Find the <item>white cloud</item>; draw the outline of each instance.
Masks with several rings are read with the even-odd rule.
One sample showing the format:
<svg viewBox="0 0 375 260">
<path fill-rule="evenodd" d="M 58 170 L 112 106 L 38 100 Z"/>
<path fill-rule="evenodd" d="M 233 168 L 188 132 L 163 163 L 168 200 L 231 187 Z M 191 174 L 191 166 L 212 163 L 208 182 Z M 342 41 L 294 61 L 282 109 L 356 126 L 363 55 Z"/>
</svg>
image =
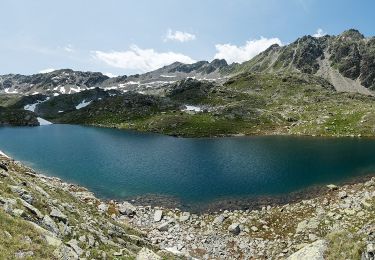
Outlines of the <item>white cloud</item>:
<svg viewBox="0 0 375 260">
<path fill-rule="evenodd" d="M 39 73 L 49 73 L 54 71 L 57 69 L 52 68 L 48 68 L 46 69 L 40 70 Z"/>
<path fill-rule="evenodd" d="M 312 36 L 317 38 L 322 37 L 328 34 L 322 30 L 324 29 L 319 28 L 316 33 L 312 35 Z"/>
<path fill-rule="evenodd" d="M 142 49 L 135 45 L 132 45 L 129 50 L 121 52 L 117 51 L 106 52 L 100 51 L 94 51 L 93 56 L 94 58 L 103 62 L 110 66 L 118 68 L 134 70 L 145 72 L 157 69 L 170 64 L 177 61 L 185 63 L 192 63 L 196 62 L 190 57 L 180 53 L 170 52 L 158 52 L 153 49 Z"/>
<path fill-rule="evenodd" d="M 63 47 L 63 51 L 64 50 L 67 52 L 71 53 L 75 51 L 74 47 L 70 44 L 66 45 L 68 46 Z"/>
<path fill-rule="evenodd" d="M 191 41 L 196 39 L 196 35 L 185 32 L 178 31 L 174 31 L 174 32 L 170 29 L 169 29 L 165 38 L 165 41 L 171 40 L 174 41 L 178 41 L 182 42 Z"/>
<path fill-rule="evenodd" d="M 110 72 L 105 72 L 102 74 L 111 78 L 117 77 L 118 76 Z"/>
<path fill-rule="evenodd" d="M 238 46 L 230 44 L 217 44 L 215 45 L 217 52 L 214 57 L 216 59 L 225 59 L 229 63 L 237 62 L 240 63 L 247 61 L 266 49 L 273 44 L 277 44 L 282 45 L 281 39 L 277 38 L 272 38 L 268 39 L 268 38 L 261 37 L 260 39 L 247 41 L 245 45 L 241 46 Z"/>
</svg>

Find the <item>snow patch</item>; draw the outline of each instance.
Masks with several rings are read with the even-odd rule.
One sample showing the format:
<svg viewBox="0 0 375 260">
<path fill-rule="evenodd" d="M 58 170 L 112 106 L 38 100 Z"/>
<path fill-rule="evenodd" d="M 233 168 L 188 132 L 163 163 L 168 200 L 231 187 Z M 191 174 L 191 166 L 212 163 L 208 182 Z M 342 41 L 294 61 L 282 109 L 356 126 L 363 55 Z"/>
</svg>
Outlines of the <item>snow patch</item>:
<svg viewBox="0 0 375 260">
<path fill-rule="evenodd" d="M 76 106 L 76 108 L 77 110 L 85 107 L 89 105 L 92 101 L 85 102 L 87 101 L 83 100 L 81 103 Z"/>
<path fill-rule="evenodd" d="M 24 110 L 28 110 L 34 112 L 35 112 L 36 107 L 37 105 L 47 101 L 51 98 L 47 97 L 46 99 L 41 101 L 39 99 L 36 103 L 32 104 L 29 104 L 24 106 Z"/>
<path fill-rule="evenodd" d="M 140 85 L 140 81 L 129 81 L 127 82 L 123 83 L 126 85 Z"/>
<path fill-rule="evenodd" d="M 52 123 L 42 118 L 38 117 L 37 116 L 38 123 L 39 121 L 40 126 L 51 125 Z"/>
<path fill-rule="evenodd" d="M 172 75 L 160 75 L 160 77 L 167 78 L 173 78 L 177 76 Z"/>
<path fill-rule="evenodd" d="M 104 74 L 103 72 L 103 75 L 108 76 L 109 78 L 113 78 L 118 76 L 114 74 L 109 72 L 105 72 Z"/>
<path fill-rule="evenodd" d="M 197 112 L 201 112 L 202 110 L 200 107 L 196 106 L 189 105 L 185 105 L 185 109 L 181 110 L 184 111 L 190 111 Z"/>
<path fill-rule="evenodd" d="M 17 94 L 18 92 L 16 90 L 10 91 L 9 88 L 6 88 L 4 89 L 5 93 L 10 94 Z"/>
<path fill-rule="evenodd" d="M 11 158 L 5 154 L 5 153 L 0 150 L 0 155 L 7 158 Z"/>
<path fill-rule="evenodd" d="M 111 90 L 118 89 L 118 86 L 113 86 L 105 88 L 105 90 Z"/>
</svg>

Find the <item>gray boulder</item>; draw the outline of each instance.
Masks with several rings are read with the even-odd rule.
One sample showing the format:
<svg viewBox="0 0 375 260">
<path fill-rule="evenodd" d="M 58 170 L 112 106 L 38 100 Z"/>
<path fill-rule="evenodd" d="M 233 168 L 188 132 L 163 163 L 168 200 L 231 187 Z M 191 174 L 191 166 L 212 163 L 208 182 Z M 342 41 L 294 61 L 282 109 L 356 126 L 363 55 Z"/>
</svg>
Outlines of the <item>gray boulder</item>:
<svg viewBox="0 0 375 260">
<path fill-rule="evenodd" d="M 139 252 L 136 257 L 136 260 L 161 260 L 162 258 L 158 255 L 149 249 L 144 247 Z"/>
<path fill-rule="evenodd" d="M 298 251 L 288 257 L 287 260 L 299 260 L 303 259 L 314 260 L 324 260 L 324 254 L 327 248 L 327 242 L 324 240 L 318 240 L 304 247 Z"/>
<path fill-rule="evenodd" d="M 228 227 L 228 231 L 234 235 L 239 235 L 241 231 L 239 223 L 233 223 Z"/>
<path fill-rule="evenodd" d="M 161 220 L 163 216 L 163 211 L 161 210 L 155 210 L 154 217 L 154 221 L 157 222 L 161 221 Z"/>
<path fill-rule="evenodd" d="M 125 215 L 130 217 L 135 215 L 136 211 L 136 207 L 130 203 L 128 202 L 123 202 L 123 203 L 119 205 L 118 209 L 121 214 Z"/>
<path fill-rule="evenodd" d="M 50 216 L 64 222 L 65 224 L 67 221 L 67 216 L 60 211 L 59 209 L 54 207 L 54 209 L 53 207 L 50 213 Z"/>
</svg>

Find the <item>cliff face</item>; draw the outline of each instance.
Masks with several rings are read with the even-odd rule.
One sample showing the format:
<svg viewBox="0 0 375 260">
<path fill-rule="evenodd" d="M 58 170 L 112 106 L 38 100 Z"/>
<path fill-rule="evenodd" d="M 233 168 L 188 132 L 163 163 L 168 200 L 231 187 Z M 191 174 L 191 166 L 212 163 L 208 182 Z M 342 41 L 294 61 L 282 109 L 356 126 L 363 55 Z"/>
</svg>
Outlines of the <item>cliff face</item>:
<svg viewBox="0 0 375 260">
<path fill-rule="evenodd" d="M 66 183 L 57 178 L 41 175 L 0 153 L 0 251 L 0 259 L 24 258 L 40 259 L 170 259 L 318 259 L 373 259 L 375 247 L 374 211 L 375 207 L 375 177 L 366 182 L 342 186 L 328 185 L 320 197 L 291 204 L 276 206 L 265 206 L 259 210 L 228 210 L 212 213 L 195 214 L 174 209 L 145 206 L 135 206 L 127 202 L 101 201 L 83 187 Z"/>
</svg>

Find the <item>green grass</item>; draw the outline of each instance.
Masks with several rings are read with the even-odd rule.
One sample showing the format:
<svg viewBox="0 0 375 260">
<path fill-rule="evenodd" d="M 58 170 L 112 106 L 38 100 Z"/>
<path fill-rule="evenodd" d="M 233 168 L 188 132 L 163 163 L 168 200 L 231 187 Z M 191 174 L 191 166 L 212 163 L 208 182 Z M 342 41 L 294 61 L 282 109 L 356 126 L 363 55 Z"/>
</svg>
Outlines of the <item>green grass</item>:
<svg viewBox="0 0 375 260">
<path fill-rule="evenodd" d="M 44 240 L 41 236 L 32 226 L 24 220 L 16 217 L 12 217 L 0 209 L 0 259 L 15 259 L 15 253 L 20 252 L 33 251 L 34 253 L 33 257 L 29 259 L 55 259 L 52 254 L 54 249 L 53 247 L 48 246 Z M 32 242 L 30 243 L 26 242 L 25 237 L 29 237 Z M 8 232 L 12 237 L 8 237 L 4 232 Z"/>
<path fill-rule="evenodd" d="M 365 244 L 362 240 L 361 236 L 351 233 L 347 231 L 340 231 L 329 234 L 327 237 L 329 244 L 326 254 L 326 260 L 347 259 L 361 259 L 361 252 L 363 251 Z"/>
</svg>

